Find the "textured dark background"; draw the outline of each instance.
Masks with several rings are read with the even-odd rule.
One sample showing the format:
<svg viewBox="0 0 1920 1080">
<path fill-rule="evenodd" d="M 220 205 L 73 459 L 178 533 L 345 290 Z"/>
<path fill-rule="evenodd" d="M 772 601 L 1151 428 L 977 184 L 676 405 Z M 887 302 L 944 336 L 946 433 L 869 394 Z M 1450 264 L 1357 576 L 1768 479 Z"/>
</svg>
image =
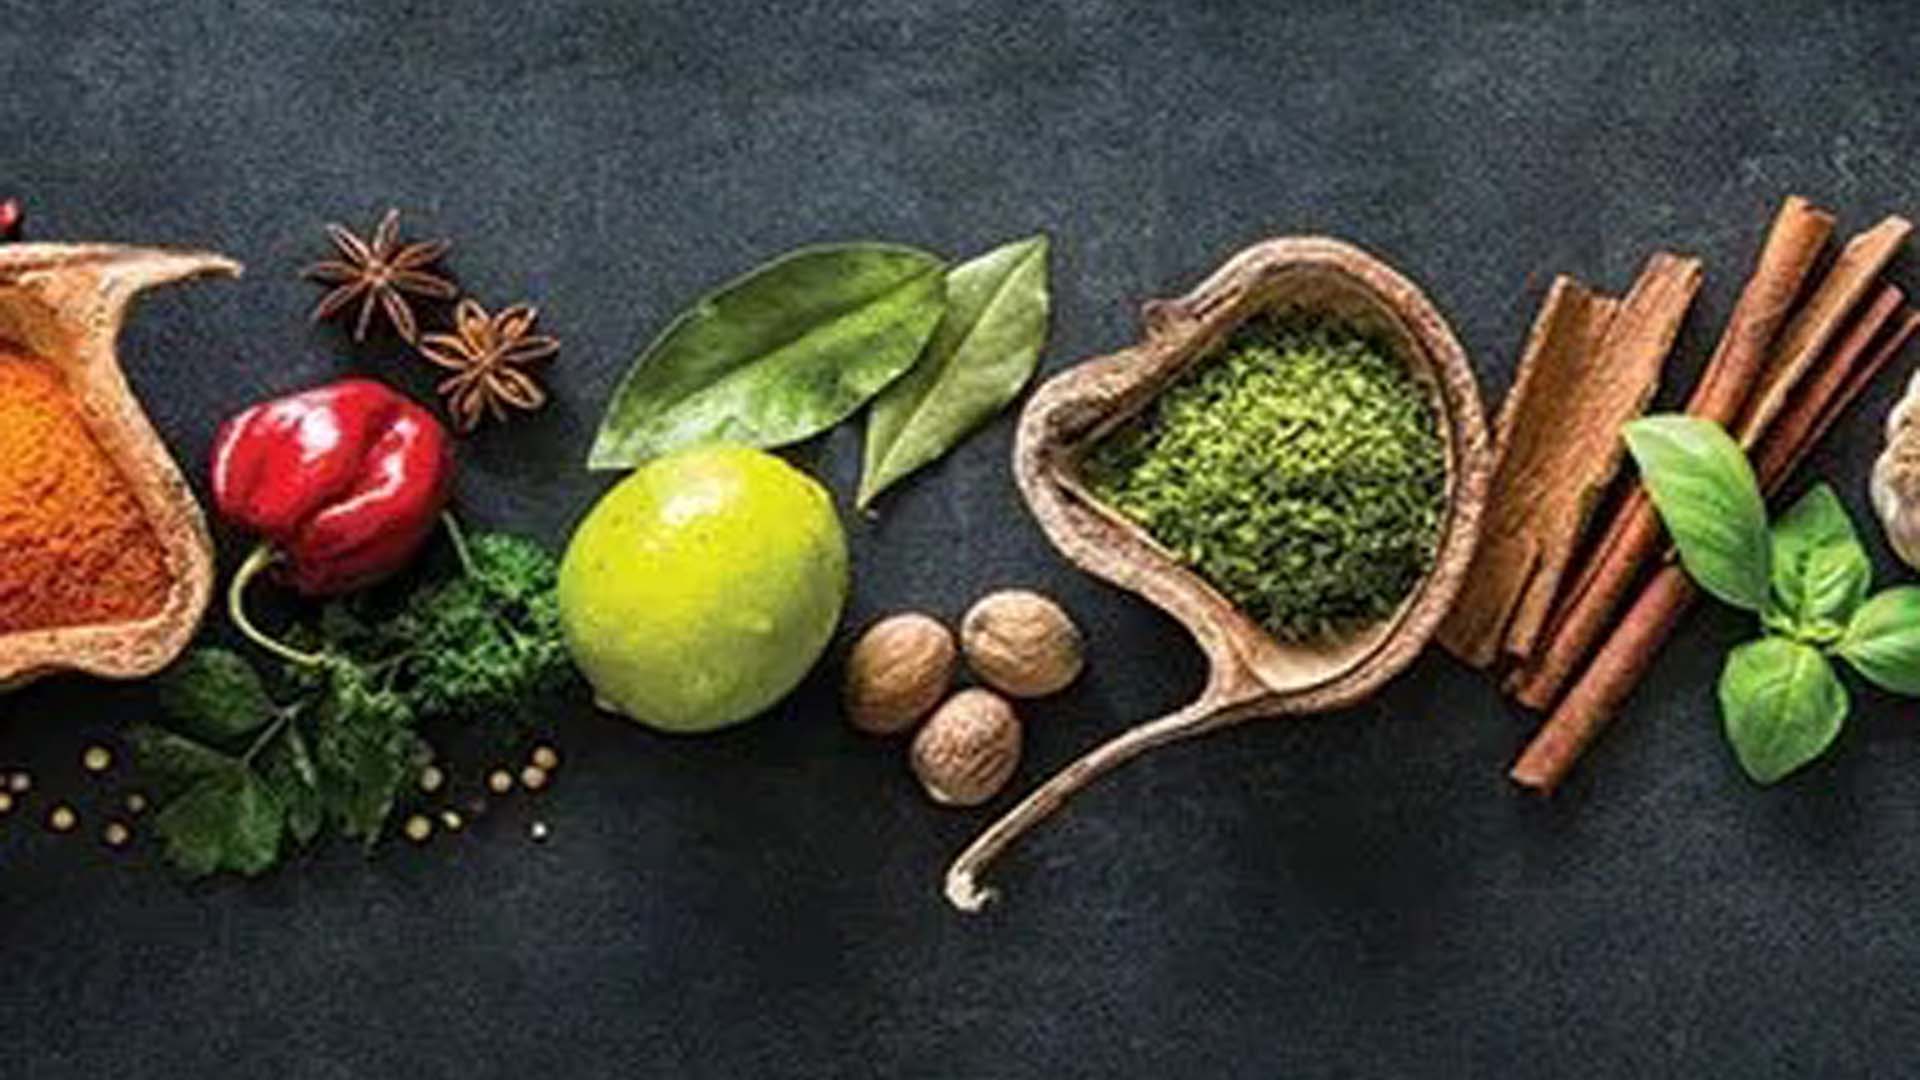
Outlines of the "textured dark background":
<svg viewBox="0 0 1920 1080">
<path fill-rule="evenodd" d="M 1101 783 L 1001 865 L 1007 901 L 982 919 L 958 917 L 937 896 L 944 863 L 989 816 L 928 806 L 891 745 L 854 738 L 836 717 L 830 661 L 779 714 L 716 738 L 670 741 L 569 705 L 552 717 L 568 763 L 537 809 L 519 798 L 463 839 L 364 857 L 338 843 L 259 883 L 183 886 L 141 853 L 113 859 L 88 835 L 54 839 L 38 824 L 50 793 L 76 799 L 91 835 L 114 786 L 78 776 L 78 748 L 152 711 L 146 689 L 53 683 L 0 700 L 0 764 L 32 766 L 41 787 L 0 829 L 0 1075 L 27 1076 L 954 1075 L 1894 1075 L 1910 1071 L 1920 993 L 1920 738 L 1912 708 L 1855 684 L 1854 718 L 1831 758 L 1771 792 L 1747 786 L 1721 743 L 1710 687 L 1723 649 L 1748 632 L 1738 617 L 1696 612 L 1618 727 L 1551 806 L 1515 794 L 1502 776 L 1530 724 L 1476 675 L 1433 653 L 1368 707 L 1318 720 L 1266 723 L 1162 753 Z M 1545 283 L 1560 270 L 1618 290 L 1657 245 L 1704 255 L 1710 274 L 1671 381 L 1697 371 L 1780 196 L 1799 191 L 1843 212 L 1843 230 L 1913 206 L 1919 9 L 1903 4 L 1528 3 L 1507 5 L 990 3 L 498 4 L 87 3 L 0 4 L 0 185 L 29 199 L 34 237 L 207 245 L 247 262 L 247 278 L 157 294 L 128 331 L 122 357 L 169 443 L 197 478 L 217 419 L 242 405 L 359 366 L 426 386 L 413 362 L 303 321 L 317 290 L 294 277 L 330 218 L 363 225 L 392 203 L 416 233 L 455 236 L 454 270 L 489 303 L 532 299 L 566 344 L 548 413 L 468 443 L 461 499 L 471 518 L 559 542 L 608 480 L 580 467 L 601 402 L 640 344 L 705 287 L 797 243 L 872 236 L 964 255 L 1039 229 L 1054 236 L 1055 321 L 1046 371 L 1130 341 L 1140 300 L 1182 291 L 1238 246 L 1277 233 L 1331 231 L 1373 248 L 1425 284 L 1472 352 L 1493 406 Z M 956 615 L 983 589 L 1021 583 L 1058 594 L 1083 621 L 1094 649 L 1088 678 L 1031 713 L 1022 790 L 1103 736 L 1190 699 L 1203 671 L 1178 628 L 1142 603 L 1083 578 L 1052 553 L 1012 491 L 1005 418 L 857 523 L 851 627 L 898 607 Z M 1869 525 L 1861 485 L 1908 358 L 1812 460 Z M 859 431 L 852 424 L 796 452 L 847 499 L 856 476 Z M 524 838 L 535 812 L 555 828 L 545 847 Z M 1868 525 L 1884 581 L 1897 569 Z"/>
</svg>

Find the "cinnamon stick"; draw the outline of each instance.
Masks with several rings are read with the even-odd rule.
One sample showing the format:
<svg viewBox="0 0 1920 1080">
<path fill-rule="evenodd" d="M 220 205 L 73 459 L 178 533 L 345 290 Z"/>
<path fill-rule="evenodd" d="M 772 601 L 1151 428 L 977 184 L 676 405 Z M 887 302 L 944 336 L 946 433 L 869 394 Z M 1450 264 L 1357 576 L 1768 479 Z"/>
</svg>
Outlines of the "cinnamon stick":
<svg viewBox="0 0 1920 1080">
<path fill-rule="evenodd" d="M 1560 275 L 1552 283 L 1527 338 L 1515 378 L 1495 427 L 1495 475 L 1490 489 L 1496 492 L 1531 491 L 1539 485 L 1537 477 L 1562 467 L 1552 457 L 1556 449 L 1545 426 L 1551 406 L 1597 372 L 1594 363 L 1621 301 L 1601 294 L 1569 276 Z M 1542 543 L 1537 524 L 1524 519 L 1540 510 L 1536 502 L 1517 495 L 1499 499 L 1489 510 L 1480 546 L 1463 592 L 1437 634 L 1443 646 L 1467 663 L 1485 667 L 1494 659 L 1522 594 L 1539 569 Z"/>
<path fill-rule="evenodd" d="M 1754 468 L 1768 496 L 1776 493 L 1850 406 L 1920 328 L 1920 313 L 1910 309 L 1894 314 L 1902 298 L 1901 290 L 1887 285 L 1877 297 L 1874 307 L 1886 309 L 1886 334 L 1865 360 L 1843 369 L 1827 368 L 1809 389 L 1810 405 L 1782 415 L 1759 449 Z"/>
<path fill-rule="evenodd" d="M 1671 564 L 1661 568 L 1636 597 L 1581 678 L 1531 740 L 1508 775 L 1515 783 L 1549 795 L 1614 715 L 1645 674 L 1698 592 L 1680 567 Z"/>
<path fill-rule="evenodd" d="M 1796 195 L 1785 200 L 1770 228 L 1754 270 L 1687 405 L 1687 413 L 1728 425 L 1739 415 L 1755 387 L 1774 340 L 1834 226 L 1834 216 Z M 1514 698 L 1533 709 L 1550 707 L 1581 662 L 1589 655 L 1661 543 L 1660 522 L 1643 489 L 1636 484 L 1571 587 L 1559 598 L 1539 644 L 1509 676 L 1505 686 Z"/>
<path fill-rule="evenodd" d="M 1913 230 L 1911 222 L 1894 214 L 1848 242 L 1817 290 L 1782 333 L 1760 387 L 1735 433 L 1743 448 L 1750 449 L 1762 439 L 1777 416 L 1787 408 L 1789 395 L 1863 298 Z"/>
<path fill-rule="evenodd" d="M 1581 676 L 1523 752 L 1508 774 L 1515 783 L 1548 794 L 1557 786 L 1643 678 L 1698 592 L 1677 563 L 1662 566 L 1641 591 Z M 1839 344 L 1820 374 L 1799 393 L 1766 436 L 1756 455 L 1756 474 L 1764 492 L 1776 492 L 1796 466 L 1920 326 L 1920 315 L 1910 311 L 1897 321 L 1892 318 L 1901 294 L 1890 286 L 1883 289 Z M 1894 328 L 1869 354 L 1868 347 L 1890 322 Z"/>
<path fill-rule="evenodd" d="M 1701 264 L 1695 259 L 1656 252 L 1624 299 L 1616 303 L 1565 277 L 1556 280 L 1529 337 L 1520 375 L 1499 420 L 1494 491 L 1501 493 L 1492 508 L 1464 592 L 1439 633 L 1441 643 L 1467 663 L 1487 667 L 1505 650 L 1524 651 L 1540 630 L 1592 509 L 1621 462 L 1620 425 L 1643 411 L 1701 280 Z"/>
</svg>

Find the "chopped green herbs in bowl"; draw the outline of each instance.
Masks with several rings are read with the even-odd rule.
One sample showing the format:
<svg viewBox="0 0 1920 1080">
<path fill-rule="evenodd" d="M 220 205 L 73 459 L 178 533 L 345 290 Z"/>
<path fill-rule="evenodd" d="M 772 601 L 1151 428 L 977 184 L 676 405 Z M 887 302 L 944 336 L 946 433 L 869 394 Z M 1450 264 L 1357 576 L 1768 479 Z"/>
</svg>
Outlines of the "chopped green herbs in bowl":
<svg viewBox="0 0 1920 1080">
<path fill-rule="evenodd" d="M 1300 316 L 1262 315 L 1241 326 L 1215 355 L 1204 359 L 1135 416 L 1095 445 L 1083 465 L 1089 492 L 1142 528 L 1274 637 L 1284 642 L 1326 640 L 1390 617 L 1432 568 L 1446 505 L 1446 452 L 1429 392 L 1387 348 L 1340 324 Z"/>
</svg>

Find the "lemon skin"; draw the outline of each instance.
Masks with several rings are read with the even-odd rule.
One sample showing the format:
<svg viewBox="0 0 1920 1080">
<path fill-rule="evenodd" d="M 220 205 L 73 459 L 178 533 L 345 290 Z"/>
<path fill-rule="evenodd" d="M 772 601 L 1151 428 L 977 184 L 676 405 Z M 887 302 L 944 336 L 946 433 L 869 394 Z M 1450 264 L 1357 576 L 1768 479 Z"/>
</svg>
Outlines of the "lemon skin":
<svg viewBox="0 0 1920 1080">
<path fill-rule="evenodd" d="M 844 532 L 827 490 L 771 453 L 724 444 L 687 450 L 646 463 L 608 492 L 579 525 L 563 558 L 559 581 L 560 620 L 569 650 L 604 707 L 659 730 L 678 733 L 707 732 L 752 718 L 782 699 L 806 675 L 829 643 L 841 615 L 848 587 L 848 556 Z"/>
</svg>

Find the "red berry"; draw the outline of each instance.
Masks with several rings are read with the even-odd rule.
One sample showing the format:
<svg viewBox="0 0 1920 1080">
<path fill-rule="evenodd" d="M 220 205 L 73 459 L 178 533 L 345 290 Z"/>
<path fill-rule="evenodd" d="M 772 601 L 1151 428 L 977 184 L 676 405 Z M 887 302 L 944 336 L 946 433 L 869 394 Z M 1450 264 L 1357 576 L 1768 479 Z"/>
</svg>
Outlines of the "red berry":
<svg viewBox="0 0 1920 1080">
<path fill-rule="evenodd" d="M 0 201 L 0 240 L 15 240 L 19 238 L 24 215 L 19 199 L 9 198 Z"/>
</svg>

